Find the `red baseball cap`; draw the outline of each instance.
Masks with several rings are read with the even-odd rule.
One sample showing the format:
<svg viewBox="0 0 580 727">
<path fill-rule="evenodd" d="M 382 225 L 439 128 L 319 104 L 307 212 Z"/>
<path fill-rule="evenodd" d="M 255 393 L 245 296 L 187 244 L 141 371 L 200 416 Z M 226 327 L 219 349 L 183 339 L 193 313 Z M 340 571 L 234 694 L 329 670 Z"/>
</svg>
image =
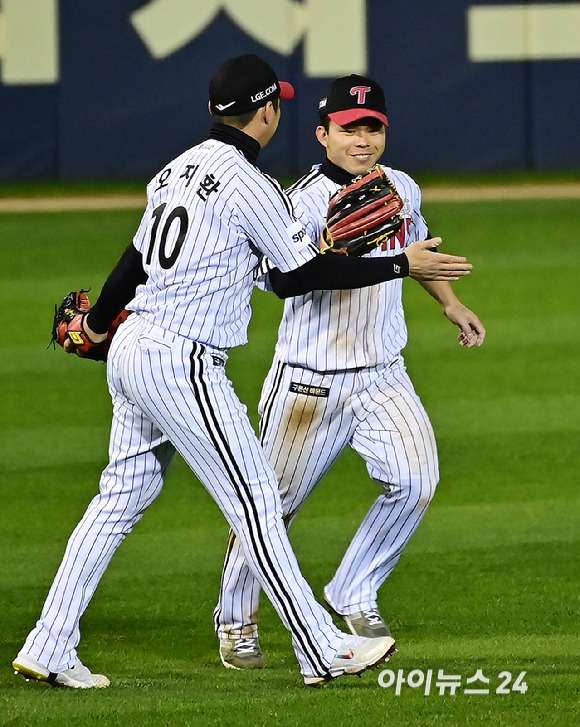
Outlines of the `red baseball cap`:
<svg viewBox="0 0 580 727">
<path fill-rule="evenodd" d="M 384 93 L 380 85 L 371 79 L 359 75 L 354 74 L 336 79 L 331 83 L 319 104 L 319 113 L 322 119 L 326 116 L 339 125 L 344 126 L 360 119 L 369 117 L 378 119 L 386 126 L 388 126 L 387 114 Z"/>
</svg>

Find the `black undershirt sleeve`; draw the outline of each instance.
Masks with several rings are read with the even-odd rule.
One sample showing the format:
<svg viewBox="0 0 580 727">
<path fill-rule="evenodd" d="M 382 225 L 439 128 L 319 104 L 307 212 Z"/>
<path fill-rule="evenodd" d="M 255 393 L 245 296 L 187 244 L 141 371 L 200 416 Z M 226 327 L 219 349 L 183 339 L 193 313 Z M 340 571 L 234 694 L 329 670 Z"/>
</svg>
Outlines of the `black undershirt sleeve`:
<svg viewBox="0 0 580 727">
<path fill-rule="evenodd" d="M 433 237 L 429 229 L 427 229 L 426 239 L 430 239 Z M 427 248 L 429 251 L 434 252 L 438 252 L 438 248 L 437 247 L 433 247 L 431 248 Z"/>
<path fill-rule="evenodd" d="M 104 284 L 99 297 L 97 301 L 88 314 L 87 319 L 88 326 L 96 333 L 105 333 L 110 325 L 135 295 L 136 287 L 147 281 L 147 274 L 143 268 L 142 255 L 131 243 L 125 251 Z"/>
<path fill-rule="evenodd" d="M 395 279 L 406 277 L 409 273 L 409 261 L 404 253 L 390 257 L 377 257 L 373 258 L 353 257 L 329 253 L 323 255 L 319 255 L 298 268 L 284 274 L 276 267 L 269 271 L 270 280 L 274 293 L 281 298 L 286 298 L 304 294 L 316 290 L 342 290 L 360 288 Z"/>
</svg>

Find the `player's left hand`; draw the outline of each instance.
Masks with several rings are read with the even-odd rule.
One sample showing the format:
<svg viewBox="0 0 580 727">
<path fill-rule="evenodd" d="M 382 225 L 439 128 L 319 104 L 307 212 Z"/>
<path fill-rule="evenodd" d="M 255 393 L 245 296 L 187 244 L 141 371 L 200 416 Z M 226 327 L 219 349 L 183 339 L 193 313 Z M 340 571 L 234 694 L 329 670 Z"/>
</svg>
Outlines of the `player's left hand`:
<svg viewBox="0 0 580 727">
<path fill-rule="evenodd" d="M 459 327 L 460 331 L 458 337 L 458 341 L 461 346 L 468 348 L 475 346 L 481 346 L 485 338 L 486 330 L 479 318 L 468 308 L 458 301 L 445 308 L 444 312 L 447 318 L 453 323 Z"/>
<path fill-rule="evenodd" d="M 106 333 L 100 334 L 91 330 L 87 323 L 87 315 L 91 308 L 91 304 L 84 290 L 70 292 L 64 299 L 59 306 L 55 306 L 51 343 L 60 345 L 69 354 L 75 353 L 82 358 L 87 358 L 99 361 L 106 361 L 111 341 L 118 327 L 129 315 L 129 311 L 123 310 L 111 325 Z"/>
<path fill-rule="evenodd" d="M 389 179 L 380 165 L 376 165 L 367 173 L 358 177 L 349 184 L 342 187 L 330 200 L 325 224 L 320 242 L 322 254 L 329 251 L 352 256 L 363 255 L 383 243 L 399 231 L 404 221 L 399 213 L 403 210 L 404 203 L 393 182 Z"/>
</svg>

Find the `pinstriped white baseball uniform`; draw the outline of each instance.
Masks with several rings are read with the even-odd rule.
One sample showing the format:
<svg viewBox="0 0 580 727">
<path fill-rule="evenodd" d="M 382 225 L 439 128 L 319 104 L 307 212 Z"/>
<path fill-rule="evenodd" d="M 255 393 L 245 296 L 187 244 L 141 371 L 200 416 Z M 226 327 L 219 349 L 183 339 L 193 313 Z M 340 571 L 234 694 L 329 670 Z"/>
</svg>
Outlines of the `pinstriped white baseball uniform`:
<svg viewBox="0 0 580 727">
<path fill-rule="evenodd" d="M 252 289 L 260 257 L 266 254 L 284 273 L 310 260 L 317 251 L 293 213 L 292 205 L 277 183 L 262 173 L 232 144 L 212 138 L 189 150 L 168 164 L 148 185 L 148 206 L 132 244 L 141 252 L 148 277 L 128 307 L 136 312 L 120 327 L 109 353 L 107 376 L 114 405 L 109 454 L 111 460 L 101 476 L 100 489 L 73 534 L 37 625 L 22 649 L 56 673 L 73 665 L 80 637 L 79 622 L 113 554 L 161 490 L 168 465 L 178 450 L 217 502 L 242 544 L 251 568 L 292 635 L 293 644 L 303 675 L 324 674 L 343 638 L 302 577 L 283 525 L 276 478 L 225 372 L 228 348 L 246 343 Z"/>
<path fill-rule="evenodd" d="M 304 501 L 348 444 L 365 459 L 370 476 L 382 485 L 382 491 L 369 510 L 324 595 L 335 610 L 345 616 L 377 607 L 377 590 L 392 571 L 425 512 L 439 480 L 436 445 L 431 424 L 406 371 L 401 353 L 408 340 L 402 303 L 402 280 L 349 291 L 318 291 L 286 300 L 273 363 L 263 387 L 260 404 L 262 445 L 279 479 L 285 521 L 289 524 Z M 259 587 L 248 571 L 236 537 L 229 538 L 219 603 L 215 613 L 217 634 L 239 633 L 256 636 Z M 316 165 L 288 191 L 312 239 L 319 236 L 330 197 L 341 187 Z M 427 237 L 428 229 L 420 211 L 420 189 L 406 173 L 383 167 L 405 201 L 403 229 L 383 247 L 370 251 L 369 256 L 393 255 L 411 243 Z"/>
</svg>

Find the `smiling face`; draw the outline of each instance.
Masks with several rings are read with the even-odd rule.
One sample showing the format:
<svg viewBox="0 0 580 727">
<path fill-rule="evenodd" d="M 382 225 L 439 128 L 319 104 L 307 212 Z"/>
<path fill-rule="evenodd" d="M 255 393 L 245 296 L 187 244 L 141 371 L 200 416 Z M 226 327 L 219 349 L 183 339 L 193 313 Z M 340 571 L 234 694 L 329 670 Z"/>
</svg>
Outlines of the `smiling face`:
<svg viewBox="0 0 580 727">
<path fill-rule="evenodd" d="M 386 141 L 386 129 L 382 122 L 372 118 L 364 118 L 342 127 L 329 119 L 328 131 L 324 126 L 317 127 L 316 134 L 318 141 L 326 148 L 328 160 L 354 175 L 359 175 L 366 172 L 376 164 L 384 152 Z"/>
</svg>

